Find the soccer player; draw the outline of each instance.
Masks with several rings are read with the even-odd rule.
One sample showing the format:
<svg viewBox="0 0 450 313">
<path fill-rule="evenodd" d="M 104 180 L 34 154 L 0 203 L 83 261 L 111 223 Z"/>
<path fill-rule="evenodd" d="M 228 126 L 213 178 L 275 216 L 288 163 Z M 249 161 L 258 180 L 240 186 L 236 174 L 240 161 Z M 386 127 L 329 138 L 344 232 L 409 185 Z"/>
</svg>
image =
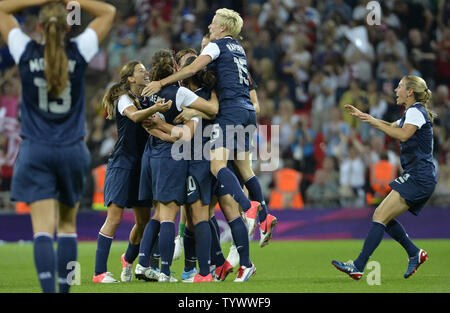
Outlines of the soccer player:
<svg viewBox="0 0 450 313">
<path fill-rule="evenodd" d="M 150 136 L 146 146 L 146 151 L 149 149 L 151 177 L 142 178 L 140 189 L 146 189 L 146 186 L 151 186 L 156 207 L 159 211 L 160 224 L 153 227 L 152 233 L 155 238 L 159 230 L 159 245 L 161 257 L 161 267 L 158 282 L 173 282 L 178 281 L 170 275 L 170 266 L 172 261 L 174 248 L 175 230 L 174 222 L 180 206 L 184 204 L 186 193 L 187 161 L 182 159 L 176 160 L 172 154 L 172 143 Z M 177 84 L 167 85 L 149 100 L 154 102 L 160 97 L 165 99 L 172 100 L 173 104 L 170 110 L 166 111 L 154 118 L 158 127 L 165 127 L 172 123 L 183 107 L 192 107 L 208 114 L 217 114 L 218 108 L 218 102 L 213 95 L 211 101 L 204 100 L 188 89 Z M 170 51 L 166 50 L 160 50 L 152 57 L 152 79 L 162 79 L 174 73 L 175 69 L 175 62 Z M 161 130 L 169 132 L 179 140 L 188 134 L 192 136 L 196 121 L 192 120 L 179 127 Z M 148 173 L 148 169 L 143 166 L 141 171 Z M 165 120 L 164 126 L 159 119 Z M 152 245 L 155 240 L 150 240 Z"/>
<path fill-rule="evenodd" d="M 259 219 L 261 228 L 262 246 L 271 238 L 273 230 L 277 223 L 277 219 L 267 212 L 260 184 L 250 165 L 250 142 L 251 134 L 244 132 L 244 145 L 240 144 L 235 137 L 235 132 L 227 133 L 227 126 L 256 128 L 256 114 L 250 98 L 247 62 L 245 51 L 236 38 L 240 33 L 243 23 L 242 19 L 237 12 L 227 9 L 218 9 L 209 27 L 211 41 L 203 50 L 200 56 L 190 65 L 185 67 L 176 73 L 159 81 L 153 81 L 143 91 L 143 95 L 152 95 L 165 86 L 192 76 L 200 70 L 207 66 L 215 72 L 217 77 L 217 90 L 220 106 L 220 110 L 215 119 L 217 127 L 213 130 L 211 139 L 215 146 L 211 150 L 211 170 L 213 174 L 229 191 L 247 214 L 251 207 L 251 203 L 243 191 L 236 176 L 227 167 L 227 161 L 232 158 L 249 192 L 251 198 L 261 204 Z"/>
<path fill-rule="evenodd" d="M 400 141 L 400 157 L 403 170 L 402 176 L 397 178 L 388 185 L 393 189 L 375 210 L 371 227 L 365 241 L 361 252 L 355 261 L 342 262 L 332 261 L 334 266 L 356 280 L 362 277 L 366 263 L 383 238 L 385 232 L 402 245 L 409 257 L 409 264 L 403 278 L 407 278 L 415 273 L 418 267 L 428 259 L 428 254 L 413 243 L 396 217 L 409 210 L 413 215 L 418 215 L 421 210 L 431 196 L 437 183 L 436 171 L 433 161 L 433 133 L 432 124 L 434 115 L 427 106 L 432 95 L 425 82 L 422 78 L 415 76 L 404 76 L 395 90 L 397 99 L 397 104 L 405 107 L 405 113 L 398 121 L 390 123 L 376 119 L 370 115 L 362 112 L 350 105 L 344 106 L 351 114 L 381 131 L 391 137 Z"/>
<path fill-rule="evenodd" d="M 65 1 L 58 2 L 46 0 L 6 0 L 0 2 L 0 32 L 19 68 L 22 86 L 22 103 L 20 107 L 22 141 L 19 155 L 14 168 L 11 196 L 13 200 L 29 203 L 34 237 L 33 243 L 35 264 L 38 276 L 43 292 L 52 293 L 56 291 L 54 272 L 58 273 L 59 293 L 69 292 L 71 282 L 66 279 L 71 268 L 70 263 L 77 260 L 76 215 L 86 176 L 89 170 L 90 156 L 83 139 L 85 135 L 85 97 L 84 76 L 87 65 L 97 52 L 99 44 L 106 36 L 110 29 L 115 15 L 115 7 L 99 1 L 78 0 L 80 7 L 95 17 L 80 35 L 66 42 L 65 35 L 68 29 Z M 13 14 L 31 6 L 42 6 L 39 15 L 39 23 L 42 28 L 43 42 L 38 43 L 22 32 Z M 57 247 L 56 256 L 53 247 L 53 237 L 56 229 L 57 235 Z"/>
<path fill-rule="evenodd" d="M 116 119 L 118 134 L 118 139 L 110 156 L 105 177 L 104 200 L 107 211 L 106 221 L 101 228 L 98 237 L 95 264 L 95 272 L 93 278 L 93 283 L 110 283 L 117 282 L 107 270 L 107 262 L 113 237 L 122 220 L 124 208 L 133 208 L 135 219 L 135 224 L 130 233 L 127 251 L 121 257 L 123 269 L 120 279 L 125 282 L 132 280 L 132 265 L 139 252 L 139 244 L 145 227 L 150 217 L 150 209 L 153 201 L 139 201 L 139 182 L 141 167 L 141 159 L 148 137 L 147 131 L 142 127 L 140 123 L 155 113 L 167 111 L 171 105 L 171 101 L 166 102 L 162 99 L 158 100 L 154 106 L 148 107 L 149 103 L 148 98 L 140 96 L 142 90 L 149 81 L 149 74 L 144 65 L 137 61 L 131 61 L 122 67 L 120 74 L 120 81 L 112 86 L 106 93 L 103 99 L 103 104 L 108 115 L 107 119 Z"/>
</svg>

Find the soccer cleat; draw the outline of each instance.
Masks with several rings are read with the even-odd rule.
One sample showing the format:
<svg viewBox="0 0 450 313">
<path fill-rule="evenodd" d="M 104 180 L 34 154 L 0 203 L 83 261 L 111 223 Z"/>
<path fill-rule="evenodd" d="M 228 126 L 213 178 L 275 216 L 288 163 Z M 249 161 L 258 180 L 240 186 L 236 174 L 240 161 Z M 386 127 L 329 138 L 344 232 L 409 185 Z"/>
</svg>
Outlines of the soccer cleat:
<svg viewBox="0 0 450 313">
<path fill-rule="evenodd" d="M 251 266 L 251 267 L 240 266 L 239 271 L 238 269 L 238 274 L 234 282 L 244 282 L 248 281 L 250 277 L 254 275 L 256 272 L 256 268 L 253 263 Z"/>
<path fill-rule="evenodd" d="M 152 267 L 143 267 L 142 265 L 138 264 L 137 263 L 135 270 L 135 277 L 140 280 L 149 281 L 158 281 L 159 275 L 159 270 L 151 268 Z"/>
<path fill-rule="evenodd" d="M 260 240 L 259 244 L 261 248 L 267 245 L 272 237 L 273 231 L 278 222 L 277 221 L 276 217 L 270 214 L 267 214 L 266 218 L 260 225 Z"/>
<path fill-rule="evenodd" d="M 112 277 L 112 273 L 109 272 L 105 272 L 98 275 L 96 275 L 94 274 L 92 281 L 94 283 L 117 283 L 120 282 Z"/>
<path fill-rule="evenodd" d="M 409 258 L 408 268 L 404 276 L 405 279 L 408 278 L 416 272 L 419 266 L 423 263 L 429 259 L 427 252 L 421 249 L 420 249 L 418 254 L 415 256 Z"/>
<path fill-rule="evenodd" d="M 121 259 L 122 266 L 121 281 L 124 282 L 128 282 L 132 281 L 133 275 L 133 263 L 128 263 L 125 259 L 125 254 L 122 254 Z"/>
<path fill-rule="evenodd" d="M 256 227 L 256 220 L 258 213 L 261 209 L 261 206 L 259 202 L 255 201 L 251 201 L 251 207 L 245 213 L 246 221 L 248 228 L 248 234 L 252 236 Z"/>
<path fill-rule="evenodd" d="M 240 257 L 235 244 L 232 244 L 230 248 L 229 253 L 226 260 L 230 263 L 233 268 L 239 265 L 240 259 Z"/>
<path fill-rule="evenodd" d="M 177 235 L 175 239 L 175 245 L 173 257 L 173 261 L 174 261 L 180 258 L 182 254 L 184 246 L 183 239 L 184 238 L 179 235 Z"/>
<path fill-rule="evenodd" d="M 193 270 L 187 271 L 183 271 L 181 278 L 181 281 L 186 283 L 190 283 L 194 282 L 194 277 L 195 277 L 197 273 L 197 269 L 195 268 L 191 269 Z"/>
<path fill-rule="evenodd" d="M 193 280 L 194 283 L 198 283 L 211 282 L 213 281 L 213 278 L 211 274 L 210 273 L 206 276 L 202 276 L 199 274 L 195 275 L 194 279 Z"/>
<path fill-rule="evenodd" d="M 233 271 L 233 267 L 226 259 L 224 263 L 222 266 L 220 266 L 216 267 L 215 274 L 215 280 L 218 281 L 224 281 L 228 275 L 230 273 Z"/>
<path fill-rule="evenodd" d="M 171 283 L 176 282 L 178 282 L 178 280 L 171 276 L 167 276 L 167 275 L 161 272 L 159 275 L 158 282 L 163 282 L 163 283 L 167 282 Z"/>
<path fill-rule="evenodd" d="M 347 262 L 342 262 L 334 261 L 334 260 L 330 263 L 334 266 L 339 270 L 349 275 L 352 279 L 357 280 L 358 280 L 363 276 L 363 272 L 359 271 L 351 260 Z"/>
</svg>

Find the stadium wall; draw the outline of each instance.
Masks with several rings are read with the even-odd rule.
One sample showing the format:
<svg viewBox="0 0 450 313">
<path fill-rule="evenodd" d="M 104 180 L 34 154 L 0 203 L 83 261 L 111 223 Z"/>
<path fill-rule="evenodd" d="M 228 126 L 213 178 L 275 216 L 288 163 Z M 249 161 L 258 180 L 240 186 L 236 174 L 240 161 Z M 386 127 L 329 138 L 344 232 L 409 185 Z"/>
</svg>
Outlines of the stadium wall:
<svg viewBox="0 0 450 313">
<path fill-rule="evenodd" d="M 279 223 L 273 234 L 273 240 L 314 240 L 345 239 L 362 239 L 366 237 L 374 208 L 364 208 L 362 209 L 336 209 L 304 210 L 300 211 L 287 209 L 274 211 Z M 450 208 L 424 208 L 418 218 L 408 212 L 397 218 L 405 227 L 412 238 L 428 239 L 433 238 L 450 238 Z M 32 240 L 32 231 L 30 215 L 2 214 L 0 218 L 0 241 L 13 242 L 22 240 L 27 241 Z M 106 219 L 106 211 L 82 211 L 78 214 L 77 223 L 78 239 L 88 241 L 97 239 L 98 232 Z M 128 240 L 129 233 L 134 223 L 134 216 L 132 210 L 127 210 L 123 216 L 123 221 L 115 235 L 115 240 Z M 221 241 L 231 241 L 231 234 L 227 224 L 221 212 L 216 212 L 216 217 L 221 229 Z M 253 240 L 259 240 L 259 231 L 256 231 Z"/>
</svg>

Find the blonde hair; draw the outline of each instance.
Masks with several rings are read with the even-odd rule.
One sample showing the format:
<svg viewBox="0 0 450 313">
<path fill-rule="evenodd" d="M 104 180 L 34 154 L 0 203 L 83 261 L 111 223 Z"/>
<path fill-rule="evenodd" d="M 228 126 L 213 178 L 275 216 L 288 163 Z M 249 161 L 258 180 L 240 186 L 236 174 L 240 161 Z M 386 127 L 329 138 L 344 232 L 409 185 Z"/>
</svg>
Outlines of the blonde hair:
<svg viewBox="0 0 450 313">
<path fill-rule="evenodd" d="M 39 14 L 39 22 L 43 27 L 45 42 L 44 51 L 45 69 L 44 73 L 48 86 L 48 91 L 52 97 L 56 97 L 60 95 L 66 87 L 69 78 L 68 73 L 68 61 L 65 49 L 65 44 L 64 40 L 67 26 L 67 12 L 64 6 L 60 3 L 50 3 L 43 6 Z"/>
<path fill-rule="evenodd" d="M 414 99 L 419 102 L 423 105 L 427 112 L 431 122 L 434 120 L 435 114 L 429 107 L 430 101 L 432 97 L 432 92 L 428 88 L 426 82 L 420 77 L 412 75 L 404 77 L 405 81 L 406 89 L 412 89 L 413 91 Z"/>
<path fill-rule="evenodd" d="M 133 76 L 136 65 L 142 64 L 138 61 L 130 61 L 121 68 L 120 73 L 120 81 L 109 88 L 109 89 L 103 97 L 102 104 L 107 114 L 107 119 L 113 119 L 115 116 L 115 108 L 116 102 L 122 95 L 127 94 L 133 101 L 137 108 L 141 108 L 139 101 L 131 94 L 130 89 L 130 83 L 128 78 Z"/>
<path fill-rule="evenodd" d="M 237 38 L 239 34 L 241 31 L 243 24 L 243 20 L 239 14 L 235 11 L 230 9 L 222 8 L 223 9 L 219 9 L 215 12 L 218 19 L 218 24 L 221 26 L 226 26 L 227 31 L 233 38 Z"/>
</svg>

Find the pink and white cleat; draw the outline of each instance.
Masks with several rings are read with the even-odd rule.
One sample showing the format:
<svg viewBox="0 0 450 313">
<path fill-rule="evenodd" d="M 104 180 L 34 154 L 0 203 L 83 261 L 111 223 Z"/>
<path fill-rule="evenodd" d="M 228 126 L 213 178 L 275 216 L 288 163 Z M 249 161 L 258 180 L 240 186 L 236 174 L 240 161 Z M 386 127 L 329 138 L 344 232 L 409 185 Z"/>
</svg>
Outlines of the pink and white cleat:
<svg viewBox="0 0 450 313">
<path fill-rule="evenodd" d="M 122 254 L 121 259 L 122 266 L 121 279 L 122 282 L 128 282 L 132 281 L 133 275 L 133 263 L 128 263 L 125 259 L 125 254 Z"/>
<path fill-rule="evenodd" d="M 248 233 L 250 236 L 253 235 L 255 229 L 257 225 L 256 221 L 258 213 L 262 208 L 260 203 L 256 201 L 251 201 L 251 207 L 245 212 L 246 220 L 248 228 Z"/>
<path fill-rule="evenodd" d="M 98 275 L 96 275 L 94 274 L 92 281 L 94 283 L 117 283 L 120 282 L 112 277 L 112 273 L 109 272 L 105 272 Z"/>
<path fill-rule="evenodd" d="M 267 216 L 265 220 L 260 224 L 260 240 L 259 244 L 261 248 L 267 245 L 272 237 L 272 234 L 274 229 L 277 224 L 277 220 L 276 217 L 270 214 L 267 214 Z"/>
</svg>

